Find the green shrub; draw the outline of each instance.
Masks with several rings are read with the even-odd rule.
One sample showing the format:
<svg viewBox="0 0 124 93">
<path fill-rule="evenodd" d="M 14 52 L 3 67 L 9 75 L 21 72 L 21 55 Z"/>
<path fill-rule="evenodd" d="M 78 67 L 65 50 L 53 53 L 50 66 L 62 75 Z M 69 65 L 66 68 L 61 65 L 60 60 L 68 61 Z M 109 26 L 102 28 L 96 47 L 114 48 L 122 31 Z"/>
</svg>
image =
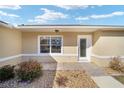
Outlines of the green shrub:
<svg viewBox="0 0 124 93">
<path fill-rule="evenodd" d="M 121 62 L 120 71 L 124 73 L 124 63 Z"/>
<path fill-rule="evenodd" d="M 12 78 L 14 78 L 14 66 L 6 65 L 0 68 L 0 81 L 3 81 L 8 80 Z"/>
<path fill-rule="evenodd" d="M 41 68 L 42 70 L 41 64 L 36 61 L 32 60 L 28 60 L 30 61 L 20 63 L 18 66 L 18 68 L 16 70 L 18 78 L 22 80 L 20 81 L 31 81 L 36 78 L 40 76 L 41 74 Z"/>
</svg>

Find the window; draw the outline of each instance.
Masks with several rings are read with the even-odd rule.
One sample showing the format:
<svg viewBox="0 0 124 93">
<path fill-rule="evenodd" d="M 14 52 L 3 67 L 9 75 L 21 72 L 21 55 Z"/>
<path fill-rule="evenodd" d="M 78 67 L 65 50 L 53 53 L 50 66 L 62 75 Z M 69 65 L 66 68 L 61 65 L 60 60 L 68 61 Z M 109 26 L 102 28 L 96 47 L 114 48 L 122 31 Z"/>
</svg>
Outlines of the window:
<svg viewBox="0 0 124 93">
<path fill-rule="evenodd" d="M 86 57 L 86 39 L 80 39 L 80 56 L 82 57 Z"/>
<path fill-rule="evenodd" d="M 50 51 L 50 38 L 48 37 L 41 37 L 40 40 L 40 53 L 49 53 Z"/>
<path fill-rule="evenodd" d="M 54 53 L 61 53 L 61 37 L 51 37 L 51 52 Z"/>
<path fill-rule="evenodd" d="M 40 53 L 61 53 L 62 51 L 61 52 L 62 48 L 62 37 L 60 36 L 41 36 L 40 39 Z"/>
</svg>

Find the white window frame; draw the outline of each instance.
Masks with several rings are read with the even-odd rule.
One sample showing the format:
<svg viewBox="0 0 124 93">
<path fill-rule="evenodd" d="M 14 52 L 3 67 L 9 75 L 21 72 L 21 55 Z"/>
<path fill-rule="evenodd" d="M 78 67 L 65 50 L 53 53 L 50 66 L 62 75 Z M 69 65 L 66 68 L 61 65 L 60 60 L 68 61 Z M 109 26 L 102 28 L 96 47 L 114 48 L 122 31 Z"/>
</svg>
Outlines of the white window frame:
<svg viewBox="0 0 124 93">
<path fill-rule="evenodd" d="M 39 35 L 38 38 L 38 54 L 41 55 L 59 55 L 63 54 L 63 36 L 61 35 Z M 51 53 L 51 37 L 61 37 L 61 53 Z M 43 37 L 50 37 L 50 53 L 40 53 L 40 38 Z"/>
</svg>

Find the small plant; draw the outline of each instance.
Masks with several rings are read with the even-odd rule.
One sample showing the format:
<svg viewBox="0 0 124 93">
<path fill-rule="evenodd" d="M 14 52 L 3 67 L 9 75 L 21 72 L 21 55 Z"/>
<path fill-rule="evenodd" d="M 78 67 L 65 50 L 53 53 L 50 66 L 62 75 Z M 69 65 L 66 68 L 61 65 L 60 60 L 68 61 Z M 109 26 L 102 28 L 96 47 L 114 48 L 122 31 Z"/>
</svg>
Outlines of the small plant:
<svg viewBox="0 0 124 93">
<path fill-rule="evenodd" d="M 30 60 L 27 62 L 23 62 L 19 64 L 17 69 L 16 70 L 18 78 L 22 80 L 20 81 L 31 81 L 36 78 L 40 76 L 41 74 L 41 68 L 42 70 L 41 64 L 34 60 Z"/>
<path fill-rule="evenodd" d="M 6 65 L 0 68 L 0 81 L 3 81 L 8 80 L 12 78 L 14 78 L 14 66 Z"/>
<path fill-rule="evenodd" d="M 60 76 L 56 78 L 56 83 L 60 86 L 64 86 L 65 88 L 66 84 L 67 80 L 68 82 L 68 78 L 64 76 L 58 75 Z"/>
<path fill-rule="evenodd" d="M 121 64 L 120 68 L 121 72 L 123 72 L 124 74 L 124 63 L 121 62 Z"/>
<path fill-rule="evenodd" d="M 119 57 L 113 57 L 110 63 L 110 68 L 112 68 L 114 70 L 121 71 L 121 61 Z"/>
</svg>

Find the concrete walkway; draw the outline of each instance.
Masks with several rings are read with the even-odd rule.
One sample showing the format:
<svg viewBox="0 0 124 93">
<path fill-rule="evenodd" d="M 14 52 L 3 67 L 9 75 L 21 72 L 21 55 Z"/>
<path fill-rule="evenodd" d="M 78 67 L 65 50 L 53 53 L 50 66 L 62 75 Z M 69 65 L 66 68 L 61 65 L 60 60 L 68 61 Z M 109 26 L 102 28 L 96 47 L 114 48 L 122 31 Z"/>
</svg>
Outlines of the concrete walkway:
<svg viewBox="0 0 124 93">
<path fill-rule="evenodd" d="M 83 64 L 79 64 L 81 65 L 83 69 L 85 69 L 87 73 L 91 76 L 104 76 L 102 75 L 106 76 L 107 75 L 103 70 L 101 67 L 99 67 L 96 65 L 92 63 L 81 63 Z"/>
<path fill-rule="evenodd" d="M 84 62 L 80 63 L 58 63 L 57 66 L 57 70 L 85 70 L 89 75 L 94 76 L 99 76 L 106 75 L 102 69 L 102 68 L 99 67 L 94 64 L 90 63 L 84 63 L 86 62 L 82 63 Z"/>
<path fill-rule="evenodd" d="M 112 77 L 110 76 L 99 76 L 95 77 L 91 77 L 97 85 L 101 88 L 124 88 L 124 85 L 122 84 L 118 81 Z"/>
<path fill-rule="evenodd" d="M 82 66 L 80 66 L 82 65 L 78 63 L 74 63 L 70 62 L 72 63 L 58 63 L 57 66 L 57 70 L 84 70 Z"/>
<path fill-rule="evenodd" d="M 43 68 L 41 69 L 46 70 L 56 70 L 57 66 L 57 63 L 55 62 L 42 62 L 41 64 Z"/>
</svg>

